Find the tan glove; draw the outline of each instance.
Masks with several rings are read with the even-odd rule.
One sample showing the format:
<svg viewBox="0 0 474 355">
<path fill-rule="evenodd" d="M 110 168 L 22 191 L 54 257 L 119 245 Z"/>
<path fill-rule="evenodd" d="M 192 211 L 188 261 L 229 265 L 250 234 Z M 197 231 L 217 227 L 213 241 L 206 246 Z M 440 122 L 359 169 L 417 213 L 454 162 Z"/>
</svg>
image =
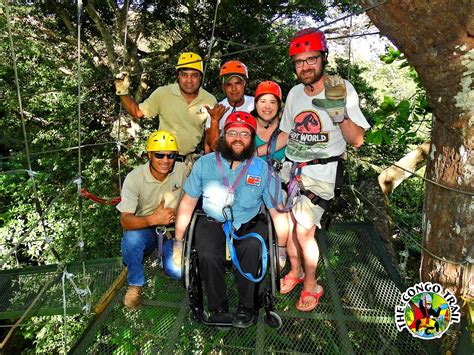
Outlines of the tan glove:
<svg viewBox="0 0 474 355">
<path fill-rule="evenodd" d="M 343 122 L 346 115 L 346 111 L 345 106 L 347 94 L 345 82 L 341 77 L 337 76 L 327 76 L 324 83 L 325 89 L 325 99 L 313 99 L 312 101 L 313 105 L 323 109 L 327 111 L 334 123 L 339 123 Z"/>
<path fill-rule="evenodd" d="M 173 239 L 173 252 L 172 256 L 173 262 L 177 267 L 180 267 L 182 263 L 182 254 L 184 241 L 182 240 Z"/>
<path fill-rule="evenodd" d="M 116 95 L 122 96 L 123 95 L 128 95 L 129 93 L 128 89 L 129 89 L 130 84 L 129 79 L 129 73 L 126 71 L 121 71 L 120 73 L 115 76 L 115 79 Z"/>
</svg>

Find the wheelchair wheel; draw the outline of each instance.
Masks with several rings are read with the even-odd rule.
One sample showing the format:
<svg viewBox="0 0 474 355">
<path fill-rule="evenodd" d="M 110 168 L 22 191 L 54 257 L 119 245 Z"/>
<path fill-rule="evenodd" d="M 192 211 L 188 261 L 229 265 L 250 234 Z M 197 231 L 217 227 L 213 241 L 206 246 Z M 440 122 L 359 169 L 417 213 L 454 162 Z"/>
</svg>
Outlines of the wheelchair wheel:
<svg viewBox="0 0 474 355">
<path fill-rule="evenodd" d="M 282 325 L 282 320 L 280 316 L 276 313 L 272 311 L 268 311 L 270 312 L 264 314 L 264 319 L 263 317 L 265 324 L 266 324 L 271 327 L 277 329 L 281 327 Z"/>
<path fill-rule="evenodd" d="M 277 291 L 280 292 L 280 284 L 279 282 L 280 274 L 278 256 L 278 244 L 274 237 L 276 234 L 274 230 L 273 224 L 271 222 L 271 217 L 268 211 L 266 213 L 268 233 L 268 245 L 270 268 L 271 287 L 272 295 L 275 296 Z"/>
<path fill-rule="evenodd" d="M 190 259 L 189 267 L 189 285 L 187 289 L 188 293 L 190 311 L 192 315 L 191 319 L 195 321 L 202 322 L 203 318 L 203 290 L 201 280 L 199 275 L 198 258 L 196 251 L 192 251 Z"/>
<path fill-rule="evenodd" d="M 185 240 L 183 250 L 182 260 L 183 260 L 182 264 L 183 286 L 188 289 L 190 282 L 190 271 L 191 253 L 193 246 L 193 238 L 197 217 L 197 213 L 194 213 L 191 221 L 185 234 Z"/>
</svg>

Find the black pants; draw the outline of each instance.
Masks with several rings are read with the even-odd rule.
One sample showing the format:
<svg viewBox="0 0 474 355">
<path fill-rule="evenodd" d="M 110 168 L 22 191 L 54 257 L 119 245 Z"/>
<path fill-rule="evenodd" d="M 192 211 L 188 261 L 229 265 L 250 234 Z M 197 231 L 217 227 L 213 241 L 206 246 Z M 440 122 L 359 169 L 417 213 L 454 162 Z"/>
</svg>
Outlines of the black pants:
<svg viewBox="0 0 474 355">
<path fill-rule="evenodd" d="M 206 286 L 208 299 L 208 309 L 211 311 L 227 307 L 227 301 L 225 280 L 226 246 L 226 238 L 221 224 L 209 220 L 204 216 L 200 216 L 196 223 L 195 234 L 195 247 L 198 254 L 199 260 L 200 275 Z M 250 272 L 253 276 L 257 276 L 261 262 L 261 249 L 260 242 L 255 238 L 248 238 L 241 241 L 234 240 L 236 254 L 243 272 Z M 239 303 L 248 308 L 254 308 L 256 293 L 258 289 L 258 285 L 248 280 L 236 270 L 235 275 L 239 299 Z M 267 227 L 263 220 L 263 216 L 259 215 L 252 220 L 242 225 L 236 233 L 236 235 L 241 236 L 251 232 L 255 232 L 261 235 L 265 240 L 267 237 Z"/>
</svg>

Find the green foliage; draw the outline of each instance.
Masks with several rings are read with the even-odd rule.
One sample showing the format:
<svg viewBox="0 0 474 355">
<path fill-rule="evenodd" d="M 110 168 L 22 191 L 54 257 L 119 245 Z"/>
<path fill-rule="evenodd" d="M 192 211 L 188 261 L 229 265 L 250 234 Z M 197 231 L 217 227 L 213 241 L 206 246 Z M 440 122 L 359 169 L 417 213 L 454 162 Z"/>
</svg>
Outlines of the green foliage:
<svg viewBox="0 0 474 355">
<path fill-rule="evenodd" d="M 415 70 L 409 66 L 405 58 L 400 52 L 392 47 L 389 47 L 386 54 L 381 56 L 381 61 L 389 65 L 400 62 L 400 68 L 409 68 L 408 76 L 417 84 L 417 89 L 410 97 L 404 98 L 400 97 L 396 98 L 386 95 L 376 111 L 373 115 L 372 129 L 366 134 L 366 141 L 369 145 L 369 149 L 379 151 L 384 159 L 381 163 L 396 160 L 429 138 L 431 123 L 431 109 L 428 105 L 424 89 L 420 86 L 418 76 Z"/>
</svg>

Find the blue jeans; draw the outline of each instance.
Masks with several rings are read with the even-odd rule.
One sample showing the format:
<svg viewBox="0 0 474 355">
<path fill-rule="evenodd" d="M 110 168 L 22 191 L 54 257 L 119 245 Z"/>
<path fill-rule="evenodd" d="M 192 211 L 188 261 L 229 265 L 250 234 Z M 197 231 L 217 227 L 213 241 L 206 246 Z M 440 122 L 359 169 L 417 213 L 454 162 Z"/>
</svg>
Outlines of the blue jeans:
<svg viewBox="0 0 474 355">
<path fill-rule="evenodd" d="M 137 286 L 143 286 L 145 282 L 145 278 L 143 264 L 143 260 L 144 256 L 150 254 L 157 246 L 157 236 L 154 228 L 144 228 L 146 229 L 130 230 L 124 231 L 124 232 L 121 244 L 123 263 L 128 267 L 128 273 L 127 277 L 128 285 Z M 163 244 L 163 264 L 165 273 L 172 278 L 177 280 L 181 278 L 181 265 L 177 266 L 173 263 L 172 257 L 173 243 L 165 237 Z"/>
</svg>

